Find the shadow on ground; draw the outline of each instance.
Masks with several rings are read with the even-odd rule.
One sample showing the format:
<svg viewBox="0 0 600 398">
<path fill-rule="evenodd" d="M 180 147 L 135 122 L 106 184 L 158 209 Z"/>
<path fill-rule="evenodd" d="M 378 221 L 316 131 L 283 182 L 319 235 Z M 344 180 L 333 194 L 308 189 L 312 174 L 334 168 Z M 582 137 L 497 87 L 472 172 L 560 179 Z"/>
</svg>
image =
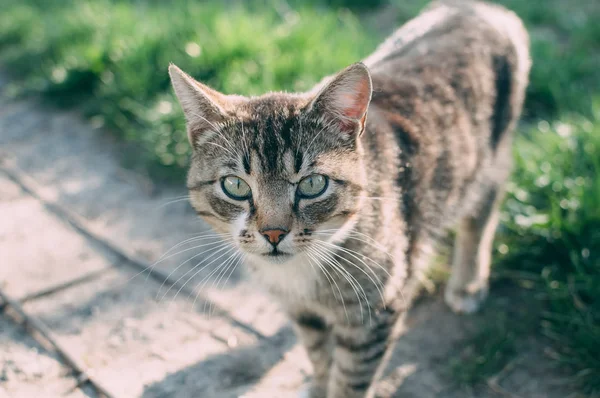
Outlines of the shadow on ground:
<svg viewBox="0 0 600 398">
<path fill-rule="evenodd" d="M 465 372 L 482 373 L 482 380 L 471 385 L 461 380 L 460 361 L 470 361 L 464 356 L 477 354 L 476 339 L 487 338 L 498 340 L 499 336 L 482 336 L 481 332 L 494 325 L 494 316 L 509 307 L 515 323 L 520 321 L 516 311 L 534 310 L 523 299 L 523 292 L 512 286 L 504 284 L 492 292 L 492 298 L 482 313 L 472 316 L 462 316 L 451 313 L 438 295 L 421 297 L 410 312 L 405 333 L 398 342 L 385 376 L 378 385 L 378 398 L 434 398 L 493 398 L 497 397 L 548 398 L 566 398 L 569 392 L 564 388 L 564 381 L 547 375 L 556 373 L 544 358 L 543 347 L 531 334 L 518 336 L 513 343 L 516 351 L 504 361 L 497 362 L 501 367 L 495 370 L 482 362 L 477 370 L 465 368 Z M 184 397 L 195 396 L 206 398 L 235 398 L 242 397 L 257 398 L 294 397 L 301 384 L 310 380 L 310 366 L 306 367 L 306 359 L 302 348 L 298 345 L 291 329 L 286 326 L 269 338 L 252 345 L 238 348 L 214 356 L 168 375 L 163 380 L 146 386 L 142 398 Z M 280 387 L 269 378 L 289 378 L 286 388 Z M 287 371 L 274 371 L 275 367 L 287 367 Z M 293 361 L 304 363 L 294 368 Z"/>
<path fill-rule="evenodd" d="M 212 357 L 169 375 L 164 379 L 145 388 L 142 398 L 182 397 L 195 396 L 209 398 L 266 397 L 293 396 L 294 391 L 279 391 L 278 395 L 261 395 L 260 391 L 269 390 L 263 386 L 270 383 L 266 378 L 276 366 L 285 366 L 283 362 L 298 360 L 298 354 L 304 356 L 302 348 L 297 346 L 295 337 L 289 326 L 281 329 L 274 335 L 251 346 L 241 347 Z M 416 305 L 408 320 L 409 329 L 399 341 L 387 375 L 380 385 L 380 397 L 454 397 L 453 392 L 448 390 L 447 369 L 448 356 L 455 348 L 473 329 L 473 319 L 463 322 L 464 318 L 450 313 L 438 298 L 424 298 Z M 303 381 L 307 379 L 307 375 L 286 375 Z M 295 372 L 303 373 L 298 366 Z M 455 397 L 465 397 L 464 393 Z"/>
<path fill-rule="evenodd" d="M 169 375 L 163 380 L 146 387 L 142 396 L 144 398 L 175 397 L 195 396 L 202 397 L 221 397 L 225 398 L 238 397 L 252 390 L 253 386 L 257 383 L 274 367 L 283 360 L 287 352 L 289 352 L 296 343 L 292 330 L 287 327 L 280 329 L 276 334 L 258 342 L 254 345 L 237 348 L 224 353 L 212 356 L 201 362 Z"/>
</svg>

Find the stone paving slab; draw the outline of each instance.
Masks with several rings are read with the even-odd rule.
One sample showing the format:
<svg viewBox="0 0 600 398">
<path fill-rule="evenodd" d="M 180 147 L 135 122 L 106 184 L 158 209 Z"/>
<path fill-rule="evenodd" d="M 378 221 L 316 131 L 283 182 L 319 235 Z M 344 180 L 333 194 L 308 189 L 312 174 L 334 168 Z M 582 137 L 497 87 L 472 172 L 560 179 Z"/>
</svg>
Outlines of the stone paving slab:
<svg viewBox="0 0 600 398">
<path fill-rule="evenodd" d="M 21 298 L 31 294 L 88 274 L 106 269 L 113 263 L 117 262 L 117 257 L 106 252 L 101 256 L 87 243 L 85 238 L 74 232 L 60 233 L 66 226 L 46 211 L 40 203 L 26 193 L 4 175 L 0 174 L 0 236 L 0 244 L 3 266 L 0 267 L 0 285 L 8 295 L 14 298 Z"/>
<path fill-rule="evenodd" d="M 72 398 L 97 397 L 90 388 L 80 389 L 76 386 L 77 380 L 71 375 L 71 370 L 62 363 L 56 354 L 51 351 L 47 350 L 31 337 L 19 326 L 5 316 L 0 314 L 0 397 L 21 398 L 46 397 L 65 397 Z"/>
<path fill-rule="evenodd" d="M 131 252 L 150 260 L 158 258 L 172 246 L 187 238 L 208 232 L 207 227 L 195 216 L 186 200 L 172 202 L 187 194 L 183 190 L 155 189 L 148 180 L 119 166 L 119 148 L 110 136 L 93 130 L 73 114 L 39 110 L 38 105 L 27 102 L 10 102 L 6 104 L 0 103 L 0 158 L 13 163 L 16 168 L 23 171 L 37 182 L 37 188 L 45 198 L 59 203 L 84 218 L 99 231 L 105 232 L 113 241 L 122 243 Z M 170 261 L 158 265 L 169 268 Z"/>
<path fill-rule="evenodd" d="M 26 304 L 24 308 L 28 313 L 36 316 L 52 329 L 74 356 L 81 358 L 88 367 L 88 373 L 108 388 L 117 397 L 133 397 L 141 395 L 145 385 L 161 381 L 165 375 L 185 367 L 204 362 L 211 358 L 226 356 L 231 348 L 245 347 L 256 343 L 256 338 L 236 328 L 217 316 L 208 316 L 193 309 L 185 297 L 168 297 L 158 303 L 155 296 L 160 285 L 155 281 L 142 278 L 131 278 L 136 274 L 126 269 L 115 269 L 92 282 L 82 284 L 53 295 L 51 299 L 40 300 Z M 198 385 L 208 388 L 214 384 L 214 380 L 198 374 Z"/>
<path fill-rule="evenodd" d="M 129 253 L 154 263 L 176 244 L 195 236 L 212 234 L 197 217 L 185 198 L 186 191 L 164 188 L 156 189 L 145 179 L 120 167 L 118 157 L 119 147 L 111 138 L 94 131 L 73 114 L 42 111 L 34 104 L 26 102 L 10 103 L 0 107 L 0 159 L 4 156 L 11 166 L 26 173 L 36 184 L 36 189 L 47 200 L 58 203 L 85 219 L 95 231 L 119 245 Z M 193 245 L 185 245 L 171 253 L 183 251 L 180 255 L 171 256 L 156 264 L 156 268 L 166 271 L 184 282 L 193 275 L 187 286 L 192 288 L 201 287 L 204 295 L 228 298 L 229 290 L 223 295 L 224 277 L 221 281 L 219 289 L 213 289 L 216 277 L 203 284 L 207 275 L 229 255 L 226 250 L 211 257 L 214 251 L 189 250 Z M 243 283 L 240 267 L 228 278 L 229 288 L 236 286 L 235 294 L 243 298 L 232 309 L 236 315 L 246 320 L 262 314 L 268 318 L 268 322 L 258 322 L 257 329 L 264 328 L 266 334 L 273 333 L 286 319 L 272 302 L 252 288 L 240 290 L 238 285 Z M 200 267 L 208 265 L 201 273 L 189 271 L 200 262 Z M 201 250 L 210 249 L 206 244 L 216 240 L 203 240 L 195 243 L 205 245 Z M 35 125 L 34 119 L 44 120 Z"/>
<path fill-rule="evenodd" d="M 255 337 L 245 334 L 217 316 L 207 316 L 192 308 L 191 301 L 182 295 L 175 299 L 174 291 L 158 303 L 157 298 L 161 286 L 155 279 L 149 279 L 124 265 L 114 266 L 121 261 L 111 253 L 90 247 L 89 241 L 44 210 L 37 201 L 23 194 L 7 178 L 0 178 L 0 186 L 4 193 L 11 192 L 10 200 L 1 202 L 11 216 L 8 223 L 2 223 L 2 243 L 5 266 L 1 275 L 4 289 L 12 297 L 19 297 L 103 267 L 107 271 L 93 281 L 71 287 L 47 297 L 24 304 L 25 311 L 43 321 L 69 350 L 70 355 L 83 360 L 88 369 L 88 373 L 102 382 L 117 396 L 130 397 L 141 395 L 145 384 L 160 380 L 167 373 L 225 352 L 230 348 L 255 343 Z M 43 226 L 44 234 L 22 234 L 21 227 L 33 224 Z M 33 241 L 39 239 L 42 244 L 32 246 Z M 212 384 L 213 380 L 204 379 L 204 384 Z"/>
</svg>

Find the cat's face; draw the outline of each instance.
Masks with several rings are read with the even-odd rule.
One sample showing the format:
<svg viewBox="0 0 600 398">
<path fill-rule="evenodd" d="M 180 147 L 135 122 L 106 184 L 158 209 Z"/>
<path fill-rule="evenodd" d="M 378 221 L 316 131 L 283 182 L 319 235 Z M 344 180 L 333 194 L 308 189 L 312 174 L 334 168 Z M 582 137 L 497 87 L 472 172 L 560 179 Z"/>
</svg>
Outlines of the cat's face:
<svg viewBox="0 0 600 398">
<path fill-rule="evenodd" d="M 198 83 L 172 65 L 170 71 L 176 92 L 186 114 L 189 136 L 194 152 L 188 177 L 191 203 L 201 217 L 255 263 L 280 264 L 290 261 L 302 253 L 310 258 L 321 245 L 329 245 L 345 236 L 356 221 L 362 202 L 360 198 L 367 182 L 358 137 L 364 128 L 371 89 L 370 77 L 365 67 L 359 64 L 346 69 L 319 90 L 302 95 L 270 94 L 256 98 L 224 96 Z"/>
</svg>

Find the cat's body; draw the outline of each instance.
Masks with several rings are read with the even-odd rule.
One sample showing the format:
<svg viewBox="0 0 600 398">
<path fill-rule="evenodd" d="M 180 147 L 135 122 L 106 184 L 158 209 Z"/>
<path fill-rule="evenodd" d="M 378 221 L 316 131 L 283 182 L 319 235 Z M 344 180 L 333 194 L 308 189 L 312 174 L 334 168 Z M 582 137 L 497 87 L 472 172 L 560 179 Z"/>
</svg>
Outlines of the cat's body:
<svg viewBox="0 0 600 398">
<path fill-rule="evenodd" d="M 373 396 L 373 381 L 380 376 L 394 341 L 394 337 L 433 252 L 433 245 L 447 228 L 458 225 L 453 272 L 446 294 L 447 303 L 456 311 L 472 312 L 486 295 L 492 239 L 497 222 L 497 206 L 510 168 L 512 131 L 520 113 L 530 65 L 527 35 L 518 17 L 496 6 L 459 1 L 436 4 L 398 31 L 364 61 L 370 72 L 361 64 L 354 65 L 305 94 L 269 94 L 257 98 L 227 97 L 200 85 L 174 67 L 171 71 L 175 89 L 187 115 L 190 138 L 196 150 L 188 180 L 195 209 L 219 232 L 231 234 L 241 250 L 248 254 L 250 274 L 279 300 L 290 315 L 314 365 L 313 397 L 345 398 Z"/>
</svg>

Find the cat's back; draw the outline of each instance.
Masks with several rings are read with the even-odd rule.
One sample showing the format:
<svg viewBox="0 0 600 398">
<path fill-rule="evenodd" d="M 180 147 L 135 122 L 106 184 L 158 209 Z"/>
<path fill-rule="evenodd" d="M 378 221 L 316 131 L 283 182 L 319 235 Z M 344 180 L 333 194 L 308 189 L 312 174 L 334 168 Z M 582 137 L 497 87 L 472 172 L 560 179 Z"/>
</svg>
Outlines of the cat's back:
<svg viewBox="0 0 600 398">
<path fill-rule="evenodd" d="M 379 46 L 375 52 L 363 61 L 372 72 L 374 88 L 374 105 L 392 105 L 390 110 L 408 116 L 419 117 L 418 110 L 419 104 L 429 99 L 446 104 L 451 101 L 456 105 L 462 105 L 470 113 L 475 123 L 489 117 L 493 110 L 494 101 L 498 95 L 496 84 L 498 80 L 507 80 L 511 84 L 510 91 L 513 96 L 524 91 L 527 84 L 530 65 L 528 33 L 516 14 L 498 5 L 468 0 L 444 0 L 432 3 L 418 16 L 404 25 Z M 386 99 L 401 95 L 404 100 L 386 104 Z"/>
<path fill-rule="evenodd" d="M 458 58 L 464 59 L 476 55 L 481 55 L 482 51 L 491 51 L 498 55 L 513 56 L 523 63 L 521 74 L 526 75 L 529 67 L 529 56 L 528 52 L 529 40 L 527 32 L 520 18 L 513 12 L 499 5 L 473 0 L 442 0 L 431 2 L 420 14 L 397 30 L 380 45 L 364 62 L 374 74 L 392 72 L 397 68 L 404 69 L 408 60 L 423 61 L 426 57 L 428 61 L 443 63 Z M 444 55 L 451 55 L 450 59 L 444 59 Z"/>
<path fill-rule="evenodd" d="M 373 91 L 368 124 L 371 134 L 366 136 L 372 156 L 372 167 L 380 167 L 383 144 L 393 138 L 399 146 L 399 171 L 396 180 L 404 192 L 404 211 L 407 218 L 419 218 L 427 224 L 444 225 L 482 196 L 488 180 L 504 180 L 509 171 L 511 132 L 521 112 L 530 65 L 528 35 L 521 21 L 514 13 L 496 5 L 466 0 L 446 0 L 433 3 L 418 16 L 396 31 L 370 56 L 363 60 L 372 73 Z M 388 159 L 388 164 L 398 159 Z"/>
</svg>

